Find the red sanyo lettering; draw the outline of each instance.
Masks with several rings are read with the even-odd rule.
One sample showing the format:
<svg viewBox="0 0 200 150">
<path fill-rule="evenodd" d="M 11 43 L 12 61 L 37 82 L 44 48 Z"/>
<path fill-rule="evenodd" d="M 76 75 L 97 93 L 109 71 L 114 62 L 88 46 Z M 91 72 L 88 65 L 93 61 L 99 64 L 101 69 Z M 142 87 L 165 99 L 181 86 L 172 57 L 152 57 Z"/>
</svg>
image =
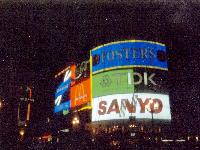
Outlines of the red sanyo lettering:
<svg viewBox="0 0 200 150">
<path fill-rule="evenodd" d="M 128 99 L 122 99 L 122 104 L 125 104 L 125 106 L 128 110 L 129 113 L 135 113 L 136 109 L 135 105 L 134 105 L 132 100 L 131 104 Z"/>
<path fill-rule="evenodd" d="M 119 107 L 117 100 L 118 99 L 114 99 L 111 104 L 107 112 L 107 114 L 111 114 L 109 113 L 114 112 L 119 113 L 120 112 Z"/>
<path fill-rule="evenodd" d="M 137 98 L 137 100 L 139 103 L 140 109 L 140 113 L 145 113 L 146 109 L 146 108 L 150 106 L 151 111 L 152 111 L 157 114 L 161 112 L 163 107 L 162 101 L 159 99 L 151 99 L 154 101 L 150 103 L 151 98 L 145 98 L 147 99 L 143 102 L 141 98 Z M 118 105 L 117 99 L 113 99 L 110 105 L 111 106 L 108 106 L 106 101 L 101 101 L 99 104 L 98 114 L 101 115 L 110 114 L 111 112 L 120 113 L 120 109 L 119 104 Z M 121 104 L 125 104 L 124 106 L 130 114 L 131 113 L 135 113 L 136 111 L 136 105 L 134 105 L 132 101 L 131 104 L 128 99 L 122 99 L 121 102 Z M 155 105 L 157 106 L 155 109 Z"/>
<path fill-rule="evenodd" d="M 98 114 L 100 115 L 104 115 L 106 112 L 106 108 L 107 102 L 106 101 L 102 101 L 99 103 L 99 107 Z"/>
<path fill-rule="evenodd" d="M 163 107 L 162 102 L 160 99 L 153 99 L 153 101 L 151 104 L 150 101 L 151 99 L 152 98 L 148 98 L 143 102 L 141 98 L 137 98 L 138 101 L 141 107 L 140 113 L 145 113 L 145 109 L 147 105 L 148 106 L 150 102 L 150 105 L 150 110 L 155 113 L 160 113 L 161 112 Z M 158 107 L 156 109 L 155 106 L 157 103 Z"/>
<path fill-rule="evenodd" d="M 150 108 L 152 112 L 156 114 L 161 112 L 163 107 L 162 102 L 160 99 L 153 99 L 153 103 L 150 104 Z M 158 107 L 156 108 L 155 109 L 155 104 L 158 104 Z"/>
</svg>

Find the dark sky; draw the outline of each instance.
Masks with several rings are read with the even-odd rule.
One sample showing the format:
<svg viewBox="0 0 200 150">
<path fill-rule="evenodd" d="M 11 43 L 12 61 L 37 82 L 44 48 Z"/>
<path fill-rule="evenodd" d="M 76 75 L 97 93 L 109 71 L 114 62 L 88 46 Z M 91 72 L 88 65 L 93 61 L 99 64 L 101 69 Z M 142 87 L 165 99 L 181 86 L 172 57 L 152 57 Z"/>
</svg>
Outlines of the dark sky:
<svg viewBox="0 0 200 150">
<path fill-rule="evenodd" d="M 171 100 L 173 117 L 182 119 L 177 123 L 187 128 L 196 130 L 199 128 L 200 98 L 200 81 L 199 65 L 200 47 L 199 41 L 200 35 L 200 3 L 196 1 L 170 1 L 166 2 L 160 1 L 133 1 L 135 2 L 127 1 L 123 2 L 119 1 L 108 1 L 96 2 L 90 1 L 86 2 L 68 1 L 46 1 L 37 2 L 13 2 L 1 1 L 0 10 L 0 52 L 1 56 L 0 60 L 1 76 L 1 95 L 7 97 L 4 89 L 23 84 L 34 86 L 34 94 L 35 98 L 33 118 L 37 120 L 43 119 L 52 113 L 53 99 L 55 88 L 53 76 L 59 71 L 73 62 L 80 62 L 89 58 L 89 50 L 101 44 L 121 40 L 132 39 L 156 41 L 166 44 L 168 48 L 169 62 L 169 89 Z"/>
</svg>

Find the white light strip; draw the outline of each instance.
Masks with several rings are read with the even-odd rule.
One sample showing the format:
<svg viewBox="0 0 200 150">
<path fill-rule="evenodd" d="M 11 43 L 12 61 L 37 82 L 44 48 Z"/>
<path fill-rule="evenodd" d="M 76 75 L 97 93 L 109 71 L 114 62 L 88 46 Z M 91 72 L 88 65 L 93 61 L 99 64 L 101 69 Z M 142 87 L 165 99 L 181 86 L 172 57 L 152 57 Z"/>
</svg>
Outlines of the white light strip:
<svg viewBox="0 0 200 150">
<path fill-rule="evenodd" d="M 170 140 L 166 139 L 161 140 L 164 142 L 172 142 L 173 140 L 168 139 Z"/>
<path fill-rule="evenodd" d="M 179 142 L 185 142 L 187 140 L 183 139 L 179 139 L 175 141 Z"/>
</svg>

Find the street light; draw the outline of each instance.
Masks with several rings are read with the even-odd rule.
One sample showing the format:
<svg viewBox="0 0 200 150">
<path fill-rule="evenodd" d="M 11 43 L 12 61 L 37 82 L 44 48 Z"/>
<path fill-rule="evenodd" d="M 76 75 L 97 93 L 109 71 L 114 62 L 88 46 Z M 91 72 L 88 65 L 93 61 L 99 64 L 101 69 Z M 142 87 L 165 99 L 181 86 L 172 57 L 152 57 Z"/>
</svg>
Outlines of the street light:
<svg viewBox="0 0 200 150">
<path fill-rule="evenodd" d="M 154 141 L 154 116 L 155 110 L 159 109 L 158 108 L 157 104 L 155 108 L 154 101 L 151 99 L 149 102 L 149 108 L 147 108 L 147 111 L 151 113 L 151 120 L 152 134 L 152 138 Z"/>
<path fill-rule="evenodd" d="M 23 140 L 25 132 L 24 128 L 20 128 L 19 130 L 20 140 Z"/>
<path fill-rule="evenodd" d="M 74 117 L 72 121 L 73 126 L 74 125 L 78 125 L 80 122 L 78 118 L 79 117 Z"/>
<path fill-rule="evenodd" d="M 3 104 L 1 99 L 0 102 L 0 108 L 2 108 Z"/>
<path fill-rule="evenodd" d="M 6 104 L 3 98 L 0 98 L 0 109 L 2 109 Z"/>
<path fill-rule="evenodd" d="M 152 129 L 152 133 L 154 129 L 154 121 L 153 118 L 154 120 L 153 116 L 154 110 L 153 109 L 155 108 L 152 109 L 151 105 L 153 105 L 153 101 L 152 98 L 149 102 L 149 110 L 147 110 L 151 113 L 151 117 Z"/>
</svg>

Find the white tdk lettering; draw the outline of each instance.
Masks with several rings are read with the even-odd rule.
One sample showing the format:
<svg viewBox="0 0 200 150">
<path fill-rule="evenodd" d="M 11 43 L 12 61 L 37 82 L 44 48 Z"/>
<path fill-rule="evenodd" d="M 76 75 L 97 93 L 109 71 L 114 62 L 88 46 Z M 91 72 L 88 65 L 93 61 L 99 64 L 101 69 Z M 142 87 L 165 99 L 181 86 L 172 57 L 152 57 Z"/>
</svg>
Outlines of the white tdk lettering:
<svg viewBox="0 0 200 150">
<path fill-rule="evenodd" d="M 144 85 L 147 85 L 151 83 L 151 84 L 156 85 L 157 85 L 153 79 L 153 77 L 157 74 L 153 73 L 148 76 L 147 72 L 144 72 L 143 75 L 139 73 L 135 72 L 133 73 L 128 73 L 128 82 L 129 86 L 130 84 L 134 85 L 138 85 L 142 83 L 143 81 Z M 137 79 L 136 81 L 134 77 L 137 77 Z"/>
</svg>

